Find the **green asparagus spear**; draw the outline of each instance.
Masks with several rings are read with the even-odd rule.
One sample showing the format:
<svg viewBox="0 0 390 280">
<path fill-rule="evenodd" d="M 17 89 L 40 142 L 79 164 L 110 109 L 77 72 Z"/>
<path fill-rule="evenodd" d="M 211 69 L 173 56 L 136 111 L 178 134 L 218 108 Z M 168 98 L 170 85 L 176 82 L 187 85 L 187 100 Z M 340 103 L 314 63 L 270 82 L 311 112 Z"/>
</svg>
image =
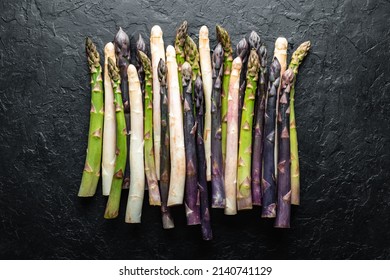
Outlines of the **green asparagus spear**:
<svg viewBox="0 0 390 280">
<path fill-rule="evenodd" d="M 149 193 L 149 205 L 155 205 L 160 206 L 161 202 L 157 179 L 154 159 L 153 138 L 153 107 L 152 78 L 151 62 L 147 55 L 141 51 L 138 51 L 138 55 L 142 63 L 145 74 L 145 78 L 144 85 L 145 83 L 144 118 L 144 146 L 145 168 L 145 172 L 147 180 Z"/>
<path fill-rule="evenodd" d="M 102 71 L 100 63 L 100 57 L 93 42 L 88 37 L 86 40 L 86 50 L 91 76 L 91 99 L 90 122 L 89 130 L 87 154 L 80 187 L 78 195 L 80 197 L 87 197 L 92 196 L 95 194 L 100 175 L 100 166 L 102 150 L 103 110 L 103 88 L 101 75 Z"/>
<path fill-rule="evenodd" d="M 232 65 L 233 58 L 232 55 L 233 52 L 230 38 L 228 33 L 225 29 L 218 25 L 217 25 L 216 29 L 218 40 L 221 44 L 224 50 L 223 80 L 222 81 L 222 106 L 221 110 L 222 116 L 222 148 L 223 164 L 225 163 L 226 151 L 227 125 L 227 120 L 228 98 L 230 76 Z"/>
<path fill-rule="evenodd" d="M 182 95 L 182 84 L 181 69 L 182 65 L 185 61 L 185 53 L 184 48 L 187 35 L 188 24 L 185 20 L 179 27 L 177 30 L 176 34 L 175 43 L 176 59 L 178 67 L 178 72 L 179 86 L 181 97 Z"/>
<path fill-rule="evenodd" d="M 116 148 L 116 154 L 117 154 L 113 179 L 109 197 L 107 203 L 104 218 L 109 219 L 116 218 L 118 215 L 122 185 L 127 159 L 127 134 L 126 123 L 124 113 L 124 109 L 120 84 L 121 84 L 121 79 L 118 68 L 110 57 L 108 60 L 108 69 L 112 84 L 114 92 L 114 99 L 116 115 L 116 133 L 117 137 Z"/>
<path fill-rule="evenodd" d="M 240 132 L 239 149 L 238 160 L 237 183 L 237 210 L 252 209 L 251 184 L 251 163 L 252 141 L 252 129 L 255 98 L 257 86 L 258 75 L 260 64 L 259 58 L 255 49 L 252 49 L 248 60 L 247 79 L 243 108 L 242 113 L 242 118 L 240 126 Z"/>
<path fill-rule="evenodd" d="M 195 43 L 190 36 L 187 35 L 185 43 L 185 55 L 186 61 L 190 63 L 192 70 L 192 88 L 194 88 L 194 83 L 196 79 L 200 74 L 200 64 L 199 66 L 200 58 L 199 53 L 197 47 Z M 194 92 L 195 91 L 191 92 L 194 93 Z"/>
<path fill-rule="evenodd" d="M 300 65 L 310 49 L 311 45 L 310 40 L 301 44 L 293 54 L 289 66 L 290 69 L 292 69 L 295 75 L 294 82 L 293 80 L 290 95 L 290 135 L 291 157 L 291 192 L 292 190 L 291 199 L 291 204 L 296 205 L 300 205 L 300 175 L 299 166 L 298 147 L 298 143 L 296 127 L 295 114 L 294 104 L 295 90 L 295 85 L 296 77 L 298 73 L 298 69 Z"/>
</svg>

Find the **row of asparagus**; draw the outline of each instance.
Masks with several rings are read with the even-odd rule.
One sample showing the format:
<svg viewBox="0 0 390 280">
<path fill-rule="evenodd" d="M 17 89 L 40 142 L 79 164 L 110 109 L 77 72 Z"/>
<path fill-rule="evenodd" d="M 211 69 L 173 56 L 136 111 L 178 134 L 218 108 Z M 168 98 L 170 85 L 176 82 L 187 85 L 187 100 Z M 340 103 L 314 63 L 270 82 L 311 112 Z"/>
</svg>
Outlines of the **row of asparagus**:
<svg viewBox="0 0 390 280">
<path fill-rule="evenodd" d="M 130 188 L 125 219 L 128 223 L 140 223 L 145 184 L 149 193 L 149 204 L 161 206 L 163 228 L 174 228 L 173 219 L 168 207 L 184 203 L 188 225 L 201 224 L 203 239 L 212 239 L 207 181 L 211 181 L 211 207 L 224 208 L 227 215 L 235 215 L 237 210 L 252 209 L 252 205 L 262 206 L 262 217 L 275 218 L 275 227 L 289 227 L 290 215 L 290 204 L 299 204 L 299 169 L 297 139 L 294 110 L 294 86 L 299 66 L 310 49 L 310 42 L 302 43 L 293 54 L 287 71 L 287 39 L 277 38 L 272 64 L 267 67 L 267 49 L 255 31 L 251 33 L 249 39 L 243 38 L 237 46 L 237 56 L 233 61 L 233 52 L 230 38 L 226 30 L 218 25 L 216 30 L 219 43 L 210 56 L 209 29 L 204 25 L 199 32 L 199 48 L 187 33 L 188 25 L 186 21 L 178 27 L 174 46 L 168 46 L 165 53 L 162 29 L 156 25 L 151 29 L 150 42 L 151 59 L 147 56 L 146 45 L 140 34 L 137 44 L 136 65 L 130 64 L 130 41 L 128 36 L 121 28 L 112 43 L 108 43 L 104 49 L 104 103 L 102 72 L 99 53 L 90 39 L 86 39 L 86 49 L 91 76 L 91 100 L 90 125 L 87 155 L 79 195 L 83 197 L 94 196 L 99 179 L 101 161 L 103 195 L 109 195 L 104 217 L 110 219 L 118 216 L 121 188 Z"/>
</svg>

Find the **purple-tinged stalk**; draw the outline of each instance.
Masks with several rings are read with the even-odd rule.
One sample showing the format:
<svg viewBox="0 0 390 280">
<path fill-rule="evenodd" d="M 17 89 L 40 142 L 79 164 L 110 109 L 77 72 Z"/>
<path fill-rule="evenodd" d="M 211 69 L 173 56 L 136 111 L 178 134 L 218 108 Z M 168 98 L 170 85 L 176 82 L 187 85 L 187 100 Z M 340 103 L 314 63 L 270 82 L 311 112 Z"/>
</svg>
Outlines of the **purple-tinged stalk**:
<svg viewBox="0 0 390 280">
<path fill-rule="evenodd" d="M 267 218 L 274 218 L 276 215 L 276 187 L 275 176 L 274 153 L 275 131 L 275 125 L 276 97 L 280 81 L 280 65 L 277 58 L 274 58 L 270 68 L 267 96 L 267 101 L 264 124 L 264 141 L 263 162 L 262 185 L 262 190 L 263 194 L 262 201 L 262 217 Z"/>
<path fill-rule="evenodd" d="M 145 76 L 145 72 L 142 63 L 141 59 L 138 54 L 139 50 L 140 51 L 146 54 L 146 45 L 141 35 L 140 33 L 136 45 L 137 52 L 136 59 L 136 67 L 140 83 L 142 95 L 144 101 L 145 95 L 145 82 L 144 84 Z"/>
<path fill-rule="evenodd" d="M 88 37 L 86 40 L 86 50 L 88 61 L 91 77 L 91 100 L 90 121 L 88 137 L 88 145 L 86 158 L 80 187 L 78 195 L 80 197 L 87 197 L 92 196 L 95 194 L 100 175 L 100 169 L 102 148 L 103 113 L 103 92 L 102 69 L 100 63 L 100 57 L 93 42 Z"/>
<path fill-rule="evenodd" d="M 240 74 L 242 66 L 242 60 L 240 56 L 238 56 L 233 61 L 229 90 L 227 120 L 227 147 L 226 152 L 225 177 L 225 190 L 226 198 L 225 215 L 233 215 L 237 214 L 237 164 L 238 152 L 239 126 L 238 121 L 240 80 Z"/>
<path fill-rule="evenodd" d="M 197 182 L 197 172 L 196 139 L 196 124 L 194 116 L 194 108 L 192 98 L 192 69 L 189 63 L 185 62 L 182 66 L 182 79 L 183 93 L 184 101 L 183 99 L 184 121 L 184 137 L 185 147 L 186 167 L 185 190 L 185 207 L 188 225 L 195 225 L 200 224 L 200 211 L 198 203 L 197 205 L 199 192 Z"/>
<path fill-rule="evenodd" d="M 203 240 L 213 240 L 212 232 L 210 220 L 210 214 L 208 192 L 207 186 L 205 149 L 205 145 L 203 140 L 204 122 L 204 99 L 202 83 L 202 79 L 198 76 L 197 80 L 195 82 L 195 91 L 196 113 L 197 131 L 196 129 L 197 150 L 196 150 L 198 166 L 198 185 L 200 193 L 200 203 L 201 225 L 202 234 Z"/>
<path fill-rule="evenodd" d="M 252 162 L 252 204 L 255 205 L 261 206 L 262 202 L 261 180 L 262 168 L 263 143 L 264 119 L 265 107 L 267 91 L 267 82 L 268 78 L 267 65 L 267 52 L 266 48 L 263 44 L 259 49 L 258 53 L 260 60 L 260 67 L 257 91 L 257 95 L 255 105 L 255 115 L 253 137 Z"/>
<path fill-rule="evenodd" d="M 277 179 L 277 197 L 278 195 L 276 213 L 277 213 L 274 226 L 278 228 L 290 228 L 291 200 L 291 190 L 290 167 L 290 150 L 289 127 L 289 117 L 290 113 L 289 106 L 289 96 L 294 78 L 294 74 L 291 68 L 283 73 L 279 100 L 278 123 L 279 121 L 278 130 L 279 145 L 278 158 L 278 169 L 279 173 Z"/>
<path fill-rule="evenodd" d="M 124 108 L 124 112 L 126 124 L 127 142 L 127 148 L 129 151 L 130 137 L 130 124 L 129 99 L 128 82 L 127 69 L 129 65 L 130 61 L 130 41 L 128 35 L 124 32 L 121 26 L 114 39 L 116 59 L 116 64 L 120 71 L 121 83 L 120 83 L 122 95 L 122 100 Z M 130 180 L 130 169 L 128 164 L 124 173 L 124 177 L 123 184 L 122 188 L 127 189 L 129 188 Z"/>
<path fill-rule="evenodd" d="M 170 169 L 170 148 L 169 129 L 168 125 L 169 121 L 168 114 L 168 100 L 166 83 L 167 79 L 167 69 L 164 60 L 160 59 L 158 66 L 158 76 L 160 84 L 161 110 L 161 135 L 162 143 L 161 141 L 160 160 L 160 187 L 161 203 L 162 223 L 164 229 L 169 229 L 174 228 L 174 223 L 173 218 L 167 205 L 169 189 Z"/>
<path fill-rule="evenodd" d="M 225 192 L 224 188 L 222 146 L 221 139 L 222 141 L 221 114 L 221 93 L 223 66 L 223 52 L 222 45 L 219 43 L 214 50 L 212 58 L 213 72 L 213 89 L 211 98 L 212 102 L 211 107 L 211 115 L 212 119 L 211 132 L 211 158 L 212 194 L 212 208 L 225 208 Z"/>
<path fill-rule="evenodd" d="M 240 76 L 239 83 L 240 86 L 239 91 L 239 102 L 238 107 L 239 105 L 238 118 L 238 125 L 240 125 L 242 110 L 244 99 L 246 84 L 246 78 L 247 64 L 250 51 L 250 47 L 248 42 L 246 38 L 242 38 L 237 45 L 236 50 L 237 56 L 241 58 L 242 62 L 242 68 L 240 72 Z"/>
</svg>

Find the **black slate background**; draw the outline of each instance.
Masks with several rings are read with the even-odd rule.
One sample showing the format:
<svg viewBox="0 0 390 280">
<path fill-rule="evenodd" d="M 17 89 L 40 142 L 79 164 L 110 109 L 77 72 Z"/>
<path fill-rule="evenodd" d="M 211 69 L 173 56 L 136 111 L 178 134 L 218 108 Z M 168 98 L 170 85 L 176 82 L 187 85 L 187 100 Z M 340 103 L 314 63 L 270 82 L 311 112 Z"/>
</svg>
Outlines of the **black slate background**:
<svg viewBox="0 0 390 280">
<path fill-rule="evenodd" d="M 80 1 L 17 0 L 0 2 L 0 259 L 190 259 L 195 258 L 238 259 L 390 259 L 390 120 L 389 116 L 390 102 L 390 4 L 389 0 L 325 1 L 210 1 L 105 1 L 100 0 Z M 161 227 L 159 209 L 145 206 L 142 225 L 128 225 L 124 223 L 125 191 L 119 220 L 107 221 L 102 218 L 105 204 L 99 187 L 98 195 L 90 200 L 77 198 L 86 149 L 90 98 L 87 66 L 84 50 L 84 38 L 91 35 L 101 53 L 105 43 L 111 40 L 120 25 L 131 35 L 133 47 L 139 32 L 148 40 L 151 27 L 155 24 L 162 26 L 166 46 L 173 43 L 176 28 L 185 18 L 190 24 L 189 31 L 196 39 L 200 25 L 207 24 L 211 31 L 211 46 L 216 46 L 214 25 L 221 24 L 230 32 L 234 45 L 253 29 L 259 33 L 272 53 L 274 39 L 283 34 L 289 41 L 289 55 L 302 41 L 311 39 L 313 49 L 301 68 L 297 84 L 296 106 L 301 160 L 302 206 L 293 210 L 291 230 L 274 230 L 271 222 L 260 219 L 260 209 L 241 213 L 235 217 L 227 217 L 219 210 L 213 210 L 212 219 L 215 239 L 211 242 L 202 242 L 199 228 L 185 226 L 184 208 L 175 208 L 176 230 L 164 231 Z"/>
</svg>

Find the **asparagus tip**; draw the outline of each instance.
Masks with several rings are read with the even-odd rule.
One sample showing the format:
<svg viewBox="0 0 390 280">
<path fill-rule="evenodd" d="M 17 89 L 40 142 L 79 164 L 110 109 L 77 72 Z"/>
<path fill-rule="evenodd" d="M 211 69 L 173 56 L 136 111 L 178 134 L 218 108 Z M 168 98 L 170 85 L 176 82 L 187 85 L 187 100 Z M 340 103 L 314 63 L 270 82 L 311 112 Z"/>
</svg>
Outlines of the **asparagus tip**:
<svg viewBox="0 0 390 280">
<path fill-rule="evenodd" d="M 191 79 L 192 72 L 192 68 L 190 64 L 190 63 L 187 62 L 187 61 L 183 63 L 182 68 L 182 76 L 183 80 L 187 80 L 187 82 L 190 78 Z"/>
<path fill-rule="evenodd" d="M 142 52 L 146 53 L 146 45 L 144 40 L 141 34 L 140 33 L 136 44 L 136 46 L 137 50 L 141 50 Z"/>
<path fill-rule="evenodd" d="M 282 37 L 278 37 L 276 41 L 275 42 L 275 48 L 281 50 L 287 50 L 287 47 L 288 43 L 286 38 Z"/>
<path fill-rule="evenodd" d="M 165 86 L 166 82 L 166 76 L 167 70 L 166 65 L 164 60 L 160 58 L 160 60 L 158 64 L 158 69 L 157 67 L 159 81 L 161 85 L 161 86 Z"/>
<path fill-rule="evenodd" d="M 242 38 L 237 45 L 236 49 L 237 51 L 237 56 L 240 56 L 243 61 L 245 57 L 247 57 L 249 49 L 249 46 L 247 41 L 246 38 Z"/>
<path fill-rule="evenodd" d="M 252 31 L 249 37 L 249 43 L 250 47 L 256 50 L 256 51 L 259 50 L 261 42 L 261 38 L 260 37 L 257 33 L 258 32 Z"/>
<path fill-rule="evenodd" d="M 200 29 L 199 35 L 199 39 L 203 39 L 208 38 L 209 34 L 209 31 L 207 26 L 203 25 Z"/>
<path fill-rule="evenodd" d="M 116 51 L 117 55 L 125 58 L 130 59 L 130 41 L 129 36 L 125 33 L 121 27 L 120 26 L 119 30 L 115 36 L 114 41 L 116 47 Z"/>
<path fill-rule="evenodd" d="M 113 81 L 117 81 L 120 80 L 119 70 L 114 61 L 109 57 L 108 60 L 108 73 L 110 77 Z"/>
<path fill-rule="evenodd" d="M 88 36 L 86 39 L 86 50 L 88 61 L 90 68 L 93 66 L 96 67 L 99 65 L 100 59 L 99 53 L 97 51 L 96 46 L 93 42 Z"/>
<path fill-rule="evenodd" d="M 274 80 L 280 76 L 281 65 L 280 64 L 277 58 L 278 57 L 274 57 L 274 58 L 271 64 L 269 75 L 270 80 Z"/>
<path fill-rule="evenodd" d="M 212 57 L 213 63 L 216 66 L 214 67 L 219 69 L 221 67 L 223 60 L 223 49 L 221 43 L 218 43 L 214 50 Z"/>
<path fill-rule="evenodd" d="M 161 27 L 158 25 L 154 25 L 151 30 L 151 37 L 162 37 L 163 33 Z"/>
</svg>

